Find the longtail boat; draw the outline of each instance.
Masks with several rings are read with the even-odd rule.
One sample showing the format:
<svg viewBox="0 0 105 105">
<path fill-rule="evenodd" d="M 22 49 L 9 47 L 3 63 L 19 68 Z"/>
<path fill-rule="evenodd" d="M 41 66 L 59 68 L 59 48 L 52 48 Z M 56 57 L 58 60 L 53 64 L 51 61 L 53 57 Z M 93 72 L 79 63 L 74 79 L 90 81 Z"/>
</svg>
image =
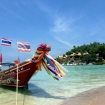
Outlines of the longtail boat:
<svg viewBox="0 0 105 105">
<path fill-rule="evenodd" d="M 65 75 L 64 70 L 66 70 L 66 69 L 50 56 L 48 53 L 51 49 L 51 47 L 49 45 L 45 44 L 40 44 L 37 48 L 35 53 L 32 58 L 25 61 L 21 63 L 1 63 L 1 65 L 8 65 L 10 68 L 6 70 L 1 70 L 0 73 L 0 85 L 12 86 L 16 86 L 17 84 L 18 83 L 18 87 L 25 87 L 29 81 L 31 77 L 37 73 L 39 71 L 41 71 L 41 66 L 45 66 L 44 67 L 46 71 L 52 78 L 52 79 L 57 80 L 59 80 L 60 77 L 64 77 Z M 17 74 L 18 76 L 18 81 L 17 78 Z M 18 82 L 16 82 L 17 80 Z"/>
</svg>

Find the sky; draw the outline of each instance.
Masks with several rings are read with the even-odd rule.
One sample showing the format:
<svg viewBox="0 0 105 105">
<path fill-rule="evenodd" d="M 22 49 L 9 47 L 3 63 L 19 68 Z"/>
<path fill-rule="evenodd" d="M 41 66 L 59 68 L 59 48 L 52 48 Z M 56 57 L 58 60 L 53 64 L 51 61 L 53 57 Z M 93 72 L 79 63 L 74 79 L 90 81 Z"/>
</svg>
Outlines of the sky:
<svg viewBox="0 0 105 105">
<path fill-rule="evenodd" d="M 95 42 L 105 43 L 105 0 L 0 0 L 0 38 L 7 38 L 13 41 L 11 47 L 3 46 L 2 45 L 0 49 L 3 55 L 3 61 L 6 62 L 12 62 L 19 56 L 21 60 L 22 61 L 23 61 L 32 57 L 32 56 L 36 50 L 37 46 L 41 43 L 45 43 L 51 45 L 51 51 L 48 53 L 54 58 L 55 58 L 59 55 L 63 55 L 64 54 L 72 49 L 74 45 L 76 46 L 80 46 L 84 44 L 89 44 Z M 17 47 L 17 40 L 19 40 L 25 42 L 29 42 L 31 46 L 31 52 L 29 53 L 25 53 L 19 52 L 18 54 Z"/>
</svg>

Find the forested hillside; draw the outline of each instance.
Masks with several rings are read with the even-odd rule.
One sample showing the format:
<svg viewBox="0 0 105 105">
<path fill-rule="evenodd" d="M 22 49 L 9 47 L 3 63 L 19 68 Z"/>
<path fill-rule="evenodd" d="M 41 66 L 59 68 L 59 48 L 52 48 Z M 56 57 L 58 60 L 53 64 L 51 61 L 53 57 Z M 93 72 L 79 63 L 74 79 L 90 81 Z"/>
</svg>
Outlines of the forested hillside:
<svg viewBox="0 0 105 105">
<path fill-rule="evenodd" d="M 102 43 L 102 44 L 98 42 L 93 42 L 95 43 L 91 43 L 87 45 L 85 45 L 85 44 L 81 46 L 75 46 L 74 44 L 73 48 L 73 50 L 72 48 L 69 52 L 68 50 L 65 54 L 64 53 L 62 57 L 59 57 L 59 56 L 55 59 L 59 62 L 65 64 L 69 63 L 69 64 L 74 63 L 78 64 L 76 63 L 83 63 L 87 64 L 91 63 L 96 64 L 103 64 L 105 59 L 105 43 Z"/>
</svg>

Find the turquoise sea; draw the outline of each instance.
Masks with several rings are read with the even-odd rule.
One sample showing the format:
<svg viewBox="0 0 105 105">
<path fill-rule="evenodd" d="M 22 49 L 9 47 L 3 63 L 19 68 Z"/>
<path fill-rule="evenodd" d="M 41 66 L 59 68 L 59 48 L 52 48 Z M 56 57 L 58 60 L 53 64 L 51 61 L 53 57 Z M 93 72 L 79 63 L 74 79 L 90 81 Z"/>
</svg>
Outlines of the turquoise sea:
<svg viewBox="0 0 105 105">
<path fill-rule="evenodd" d="M 34 105 L 59 105 L 65 100 L 67 100 L 67 98 L 71 97 L 79 93 L 89 90 L 93 88 L 102 87 L 100 86 L 105 86 L 105 65 L 87 65 L 79 66 L 75 65 L 77 66 L 64 66 L 68 71 L 67 73 L 66 71 L 66 76 L 65 78 L 61 78 L 59 81 L 53 80 L 51 78 L 46 72 L 43 67 L 42 72 L 38 72 L 35 76 L 33 76 L 29 82 L 29 89 L 27 90 L 19 90 L 18 97 L 18 105 L 29 105 L 27 104 Z M 15 102 L 16 101 L 15 98 L 16 92 L 15 94 L 15 89 L 5 88 L 1 87 L 0 90 L 0 100 L 2 100 L 2 102 L 0 102 L 0 105 L 13 105 Z"/>
</svg>

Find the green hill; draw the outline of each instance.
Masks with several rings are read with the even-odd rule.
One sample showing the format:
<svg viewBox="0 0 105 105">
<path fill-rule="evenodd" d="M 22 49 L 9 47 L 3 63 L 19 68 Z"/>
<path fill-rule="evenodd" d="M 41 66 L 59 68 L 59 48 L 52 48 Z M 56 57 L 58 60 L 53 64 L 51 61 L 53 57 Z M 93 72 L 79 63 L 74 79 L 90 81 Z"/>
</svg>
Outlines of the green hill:
<svg viewBox="0 0 105 105">
<path fill-rule="evenodd" d="M 81 46 L 73 46 L 73 50 L 72 48 L 71 50 L 66 52 L 66 53 L 61 56 L 58 56 L 56 59 L 57 61 L 63 64 L 90 64 L 88 63 L 97 64 L 104 64 L 105 62 L 105 43 L 102 43 L 102 44 L 98 42 L 93 42 L 95 43 L 90 43 L 89 45 L 85 45 L 85 44 Z"/>
</svg>

